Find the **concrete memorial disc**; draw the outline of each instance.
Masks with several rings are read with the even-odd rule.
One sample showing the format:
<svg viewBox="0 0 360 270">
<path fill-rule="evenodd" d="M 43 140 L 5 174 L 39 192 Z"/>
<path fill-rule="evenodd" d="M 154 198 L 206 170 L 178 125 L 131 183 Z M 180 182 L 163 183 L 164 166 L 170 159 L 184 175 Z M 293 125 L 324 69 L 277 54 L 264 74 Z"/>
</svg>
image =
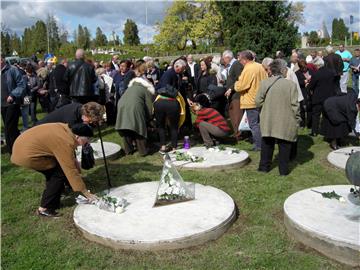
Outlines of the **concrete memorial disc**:
<svg viewBox="0 0 360 270">
<path fill-rule="evenodd" d="M 349 201 L 350 189 L 353 186 L 347 185 L 336 185 L 332 186 L 324 186 L 303 190 L 293 194 L 284 202 L 284 221 L 289 233 L 296 239 L 306 245 L 333 259 L 345 264 L 353 266 L 360 266 L 360 235 L 359 231 L 360 213 L 360 206 L 354 204 Z M 345 199 L 343 202 L 341 200 L 324 198 L 322 194 L 312 191 L 313 190 L 320 192 L 330 192 L 334 191 Z"/>
<path fill-rule="evenodd" d="M 352 151 L 360 151 L 360 147 L 345 147 L 331 152 L 328 154 L 327 159 L 329 162 L 330 163 L 335 166 L 342 169 L 345 169 L 346 163 Z"/>
<path fill-rule="evenodd" d="M 212 148 L 208 149 L 205 147 L 193 147 L 187 150 L 185 149 L 176 150 L 179 152 L 184 153 L 205 159 L 199 162 L 185 161 L 186 160 L 178 161 L 176 159 L 176 152 L 169 153 L 172 163 L 177 167 L 188 169 L 217 169 L 229 167 L 240 167 L 244 165 L 250 161 L 249 155 L 246 151 L 240 150 L 233 148 L 228 147 L 224 150 L 220 150 L 216 148 Z"/>
<path fill-rule="evenodd" d="M 195 200 L 162 206 L 153 207 L 159 182 L 146 182 L 127 185 L 112 189 L 109 195 L 126 199 L 129 203 L 124 212 L 120 214 L 108 212 L 100 209 L 96 206 L 87 204 L 78 205 L 74 212 L 74 223 L 82 231 L 85 238 L 117 249 L 156 250 L 176 249 L 199 245 L 218 238 L 228 229 L 237 216 L 234 202 L 228 194 L 214 187 L 195 184 Z"/>
<path fill-rule="evenodd" d="M 109 142 L 103 142 L 106 160 L 112 160 L 117 159 L 120 155 L 121 146 L 115 143 Z M 92 149 L 93 147 L 94 153 L 95 163 L 98 164 L 103 162 L 103 154 L 100 141 L 95 142 L 91 143 Z M 80 162 L 81 160 L 81 147 L 80 145 L 77 149 L 77 158 Z"/>
</svg>

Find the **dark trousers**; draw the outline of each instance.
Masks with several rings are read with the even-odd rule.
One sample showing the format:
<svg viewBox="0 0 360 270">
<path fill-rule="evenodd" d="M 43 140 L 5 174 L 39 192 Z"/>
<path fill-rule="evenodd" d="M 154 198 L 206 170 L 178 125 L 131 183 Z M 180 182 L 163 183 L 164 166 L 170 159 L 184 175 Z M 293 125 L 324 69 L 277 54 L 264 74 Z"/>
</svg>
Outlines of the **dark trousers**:
<svg viewBox="0 0 360 270">
<path fill-rule="evenodd" d="M 259 119 L 259 110 L 257 109 L 246 109 L 247 116 L 249 123 L 249 127 L 250 127 L 254 143 L 254 149 L 256 150 L 260 150 L 261 148 L 261 140 L 262 142 L 261 135 Z"/>
<path fill-rule="evenodd" d="M 178 127 L 180 115 L 180 107 L 179 103 L 175 100 L 160 99 L 154 103 L 154 112 L 156 120 L 160 141 L 161 146 L 166 145 L 166 140 L 165 133 L 166 123 L 168 123 L 170 128 L 171 140 L 171 144 L 173 148 L 177 148 L 178 131 Z"/>
<path fill-rule="evenodd" d="M 39 171 L 45 176 L 46 180 L 46 186 L 41 199 L 41 203 L 40 206 L 47 209 L 54 210 L 60 208 L 60 201 L 61 195 L 64 190 L 65 183 L 67 183 L 67 179 L 64 173 L 59 164 L 57 164 L 57 166 L 51 169 L 43 171 Z"/>
<path fill-rule="evenodd" d="M 275 143 L 277 142 L 279 149 L 279 154 L 278 158 L 279 162 L 279 169 L 280 175 L 285 175 L 289 174 L 288 163 L 289 163 L 292 145 L 293 143 L 288 141 L 272 138 L 274 137 L 262 137 L 261 153 L 261 157 L 259 166 L 259 170 L 267 172 L 269 171 L 271 166 L 274 149 Z"/>
<path fill-rule="evenodd" d="M 319 134 L 320 128 L 320 119 L 323 107 L 322 103 L 318 104 L 313 104 L 312 107 L 312 133 L 315 134 Z"/>
<path fill-rule="evenodd" d="M 199 124 L 199 129 L 200 133 L 205 145 L 209 147 L 210 147 L 214 145 L 214 142 L 212 136 L 219 138 L 225 137 L 229 134 L 218 127 L 207 122 L 204 121 Z"/>
<path fill-rule="evenodd" d="M 140 155 L 144 156 L 148 154 L 148 151 L 146 143 L 146 138 L 131 130 L 120 130 L 118 131 L 121 137 L 123 137 L 124 141 L 124 150 L 126 155 L 131 154 L 134 152 L 134 142 L 136 143 L 137 149 Z"/>
<path fill-rule="evenodd" d="M 4 133 L 8 152 L 11 154 L 13 145 L 16 139 L 20 134 L 18 127 L 18 123 L 20 114 L 21 114 L 20 107 L 18 104 L 11 104 L 5 107 L 1 107 L 1 113 L 3 121 L 4 127 Z"/>
<path fill-rule="evenodd" d="M 239 139 L 240 135 L 240 131 L 238 130 L 243 114 L 243 110 L 240 109 L 240 98 L 235 98 L 230 101 L 229 107 L 228 111 L 231 122 L 233 129 L 234 133 L 234 137 L 237 139 Z"/>
</svg>

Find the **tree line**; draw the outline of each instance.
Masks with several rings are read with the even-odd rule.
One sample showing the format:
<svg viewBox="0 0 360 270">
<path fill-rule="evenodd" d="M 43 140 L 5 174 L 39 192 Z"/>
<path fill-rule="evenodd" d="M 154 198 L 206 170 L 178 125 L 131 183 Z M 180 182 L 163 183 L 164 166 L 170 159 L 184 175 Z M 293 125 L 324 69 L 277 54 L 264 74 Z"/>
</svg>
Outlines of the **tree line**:
<svg viewBox="0 0 360 270">
<path fill-rule="evenodd" d="M 118 35 L 113 30 L 111 35 L 112 39 L 110 41 L 100 27 L 96 27 L 95 35 L 94 39 L 89 28 L 80 24 L 77 27 L 72 34 L 73 39 L 69 42 L 69 32 L 63 27 L 59 27 L 58 23 L 53 15 L 48 15 L 46 21 L 39 20 L 33 25 L 24 29 L 22 36 L 21 36 L 7 28 L 7 26 L 3 24 L 1 26 L 1 36 L 2 52 L 6 55 L 11 55 L 15 50 L 19 55 L 28 56 L 35 54 L 43 54 L 47 52 L 66 55 L 71 55 L 75 52 L 76 48 L 82 48 L 86 50 L 92 48 L 96 48 L 106 46 L 114 46 L 123 45 Z M 123 40 L 125 45 L 134 46 L 141 44 L 136 23 L 130 19 L 127 19 L 125 23 L 123 32 L 124 36 Z"/>
</svg>

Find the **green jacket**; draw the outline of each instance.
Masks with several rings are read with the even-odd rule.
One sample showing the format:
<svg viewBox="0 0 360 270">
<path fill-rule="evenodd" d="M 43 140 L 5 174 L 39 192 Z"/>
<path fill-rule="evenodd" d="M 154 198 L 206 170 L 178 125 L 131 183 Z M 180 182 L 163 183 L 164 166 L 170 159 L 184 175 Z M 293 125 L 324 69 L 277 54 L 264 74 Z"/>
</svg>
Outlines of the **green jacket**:
<svg viewBox="0 0 360 270">
<path fill-rule="evenodd" d="M 151 118 L 153 110 L 153 95 L 155 94 L 155 90 L 152 84 L 146 80 L 142 78 L 138 77 L 130 81 L 128 88 L 124 94 L 123 94 L 118 103 L 117 115 L 115 127 L 116 130 L 131 130 L 144 137 L 147 138 L 147 123 Z"/>
<path fill-rule="evenodd" d="M 255 99 L 256 107 L 261 108 L 260 119 L 260 126 L 262 137 L 271 137 L 293 142 L 297 140 L 298 127 L 301 120 L 300 115 L 300 109 L 298 99 L 298 91 L 295 83 L 284 78 L 281 78 L 274 83 L 272 87 L 268 91 L 265 95 L 267 88 L 278 78 L 275 76 L 261 81 L 259 90 Z"/>
</svg>

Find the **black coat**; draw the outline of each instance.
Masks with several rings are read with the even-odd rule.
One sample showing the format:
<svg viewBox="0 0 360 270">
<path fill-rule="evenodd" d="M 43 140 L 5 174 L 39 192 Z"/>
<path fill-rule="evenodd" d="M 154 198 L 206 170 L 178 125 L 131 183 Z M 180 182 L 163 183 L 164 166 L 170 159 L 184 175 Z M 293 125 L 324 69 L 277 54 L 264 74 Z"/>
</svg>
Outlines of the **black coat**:
<svg viewBox="0 0 360 270">
<path fill-rule="evenodd" d="M 81 110 L 82 104 L 73 102 L 75 103 L 70 104 L 62 106 L 61 108 L 55 110 L 47 115 L 41 120 L 37 122 L 37 125 L 60 122 L 61 123 L 68 123 L 70 127 L 71 126 L 78 123 L 83 123 L 82 119 Z"/>
<path fill-rule="evenodd" d="M 94 68 L 83 60 L 76 60 L 75 62 L 71 63 L 65 73 L 64 78 L 66 82 L 70 84 L 70 88 L 69 95 L 72 97 L 92 97 L 96 96 L 95 89 L 93 85 L 97 80 L 97 76 L 96 76 Z"/>
<path fill-rule="evenodd" d="M 357 96 L 352 92 L 344 95 L 332 97 L 328 98 L 324 103 L 324 110 L 331 123 L 334 125 L 338 125 L 341 123 L 347 123 L 350 128 L 354 130 L 356 122 L 356 117 L 358 112 L 356 104 Z"/>
<path fill-rule="evenodd" d="M 327 98 L 334 96 L 336 96 L 336 85 L 334 76 L 332 71 L 326 67 L 322 67 L 313 75 L 311 80 L 308 86 L 308 91 L 312 94 L 311 103 L 314 104 L 320 104 L 324 102 Z"/>
<path fill-rule="evenodd" d="M 199 75 L 196 79 L 195 83 L 196 87 L 196 94 L 206 93 L 210 85 L 217 85 L 217 80 L 216 76 L 207 72 L 204 76 L 201 72 Z"/>
<path fill-rule="evenodd" d="M 49 75 L 49 89 L 50 95 L 54 96 L 57 93 L 69 96 L 69 87 L 68 83 L 64 79 L 65 74 L 66 72 L 66 68 L 64 65 L 60 64 L 55 67 L 55 68 Z"/>
<path fill-rule="evenodd" d="M 163 74 L 157 86 L 156 85 L 156 89 L 159 89 L 165 87 L 167 86 L 165 85 L 169 85 L 173 87 L 178 90 L 179 90 L 180 86 L 180 78 L 173 68 L 170 68 Z"/>
<path fill-rule="evenodd" d="M 331 70 L 332 70 L 334 75 L 337 76 L 338 76 L 342 75 L 344 66 L 343 63 L 343 61 L 340 55 L 333 53 L 331 53 L 324 57 L 325 66 Z"/>
<path fill-rule="evenodd" d="M 236 92 L 235 93 L 234 86 L 235 82 L 238 80 L 244 67 L 240 62 L 236 60 L 232 65 L 230 68 L 227 78 L 226 83 L 226 90 L 231 89 L 232 89 L 232 94 L 231 99 L 238 98 L 240 98 L 240 94 Z"/>
</svg>

